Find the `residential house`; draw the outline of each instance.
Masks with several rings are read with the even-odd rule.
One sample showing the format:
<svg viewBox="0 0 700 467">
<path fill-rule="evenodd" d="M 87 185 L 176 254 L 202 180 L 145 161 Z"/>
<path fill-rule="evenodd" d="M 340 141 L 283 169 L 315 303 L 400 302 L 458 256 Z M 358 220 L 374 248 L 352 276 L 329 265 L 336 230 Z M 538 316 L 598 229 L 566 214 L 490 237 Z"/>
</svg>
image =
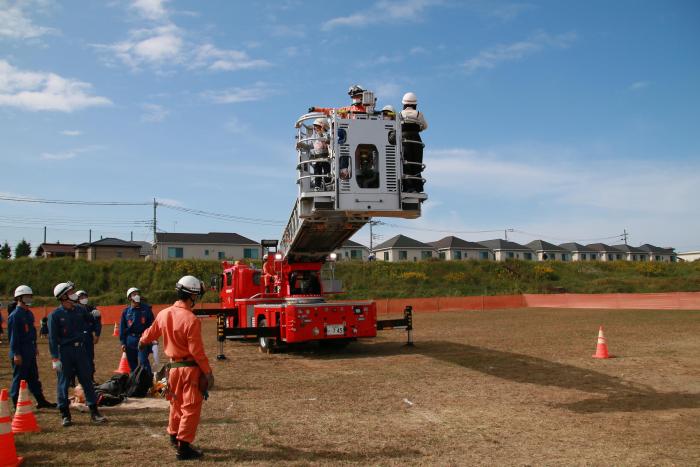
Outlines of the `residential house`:
<svg viewBox="0 0 700 467">
<path fill-rule="evenodd" d="M 340 248 L 338 248 L 335 252 L 339 261 L 350 260 L 367 261 L 370 252 L 369 248 L 359 243 L 355 242 L 351 240 L 346 240 Z"/>
<path fill-rule="evenodd" d="M 612 246 L 601 243 L 596 243 L 592 244 L 586 245 L 586 248 L 593 251 L 590 256 L 590 260 L 607 261 L 624 260 L 625 253 L 621 250 Z"/>
<path fill-rule="evenodd" d="M 67 257 L 74 257 L 75 244 L 46 243 L 43 243 L 37 247 L 35 256 L 38 257 L 48 258 Z"/>
<path fill-rule="evenodd" d="M 75 259 L 85 259 L 89 261 L 115 259 L 139 259 L 139 254 L 141 246 L 135 243 L 115 238 L 108 237 L 89 243 L 83 243 L 75 246 L 74 255 Z"/>
<path fill-rule="evenodd" d="M 157 244 L 153 247 L 156 260 L 181 259 L 210 259 L 214 260 L 235 259 L 259 259 L 261 252 L 260 244 L 252 240 L 235 233 L 212 232 L 208 233 L 156 233 Z"/>
<path fill-rule="evenodd" d="M 649 244 L 643 244 L 638 248 L 648 253 L 650 261 L 665 262 L 677 262 L 677 255 L 675 252 L 674 248 L 665 248 L 659 247 Z"/>
<path fill-rule="evenodd" d="M 140 245 L 141 249 L 140 248 L 139 256 L 143 259 L 151 259 L 151 256 L 153 252 L 153 246 L 150 242 L 144 241 L 134 241 L 131 243 L 134 243 Z"/>
<path fill-rule="evenodd" d="M 642 249 L 638 247 L 634 247 L 629 245 L 623 244 L 613 245 L 613 247 L 621 251 L 624 259 L 628 261 L 649 261 L 649 252 Z"/>
<path fill-rule="evenodd" d="M 534 251 L 523 245 L 503 239 L 495 239 L 491 240 L 477 242 L 490 249 L 496 261 L 504 261 L 508 259 L 534 260 Z"/>
<path fill-rule="evenodd" d="M 700 251 L 687 251 L 689 252 L 685 252 L 677 253 L 676 257 L 680 260 L 690 262 L 700 260 Z"/>
<path fill-rule="evenodd" d="M 447 236 L 440 240 L 432 242 L 427 242 L 437 250 L 439 259 L 454 260 L 464 260 L 471 259 L 486 260 L 493 259 L 493 254 L 488 248 L 481 244 L 464 240 L 460 238 L 452 236 Z"/>
<path fill-rule="evenodd" d="M 574 242 L 560 244 L 559 246 L 569 251 L 571 255 L 571 259 L 574 261 L 588 261 L 597 259 L 598 252 L 583 245 Z"/>
<path fill-rule="evenodd" d="M 571 260 L 571 252 L 564 248 L 542 240 L 535 240 L 524 245 L 535 252 L 537 260 L 542 261 L 554 260 L 569 261 Z"/>
<path fill-rule="evenodd" d="M 398 261 L 414 261 L 430 259 L 436 256 L 436 252 L 433 246 L 402 235 L 397 235 L 375 247 L 374 252 L 376 260 L 397 262 Z"/>
</svg>

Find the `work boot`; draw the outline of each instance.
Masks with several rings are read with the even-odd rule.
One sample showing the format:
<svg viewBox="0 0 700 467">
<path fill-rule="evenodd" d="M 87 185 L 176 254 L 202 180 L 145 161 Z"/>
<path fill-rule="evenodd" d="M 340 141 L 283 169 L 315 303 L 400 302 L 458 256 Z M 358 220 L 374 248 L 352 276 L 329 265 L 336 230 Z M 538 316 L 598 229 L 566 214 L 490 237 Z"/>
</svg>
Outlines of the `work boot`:
<svg viewBox="0 0 700 467">
<path fill-rule="evenodd" d="M 37 403 L 36 407 L 37 409 L 50 408 L 56 408 L 58 404 L 49 402 L 43 395 L 41 397 L 37 399 Z"/>
<path fill-rule="evenodd" d="M 176 456 L 177 460 L 184 460 L 199 459 L 203 456 L 203 452 L 191 446 L 191 444 L 183 441 L 178 441 L 177 454 Z"/>
<path fill-rule="evenodd" d="M 72 421 L 70 412 L 68 408 L 64 408 L 66 409 L 61 409 L 62 422 L 62 426 L 64 427 L 68 427 L 72 425 Z"/>
<path fill-rule="evenodd" d="M 169 435 L 170 443 L 175 449 L 176 447 L 177 449 L 178 445 L 177 435 L 171 434 Z"/>
<path fill-rule="evenodd" d="M 96 405 L 90 405 L 89 407 L 91 415 L 91 420 L 95 423 L 104 423 L 107 421 L 106 417 L 102 416 L 99 412 Z"/>
</svg>

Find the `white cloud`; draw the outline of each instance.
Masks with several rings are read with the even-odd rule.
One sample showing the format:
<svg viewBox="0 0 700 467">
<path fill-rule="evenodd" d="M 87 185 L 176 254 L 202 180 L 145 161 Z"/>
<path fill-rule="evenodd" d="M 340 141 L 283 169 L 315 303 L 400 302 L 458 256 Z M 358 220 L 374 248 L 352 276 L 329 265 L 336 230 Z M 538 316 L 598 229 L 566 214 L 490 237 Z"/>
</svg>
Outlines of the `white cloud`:
<svg viewBox="0 0 700 467">
<path fill-rule="evenodd" d="M 211 44 L 205 44 L 198 47 L 194 52 L 194 59 L 191 66 L 195 68 L 200 67 L 205 67 L 211 70 L 230 71 L 259 68 L 266 67 L 270 65 L 268 61 L 260 59 L 251 59 L 245 51 L 219 49 Z"/>
<path fill-rule="evenodd" d="M 201 94 L 203 98 L 219 104 L 231 104 L 263 100 L 276 92 L 265 83 L 259 82 L 250 87 L 237 87 L 216 91 L 207 91 Z"/>
<path fill-rule="evenodd" d="M 73 149 L 61 152 L 45 152 L 40 155 L 40 160 L 56 161 L 60 161 L 73 159 L 77 157 L 81 154 L 95 152 L 105 148 L 102 146 L 87 146 Z"/>
<path fill-rule="evenodd" d="M 648 87 L 651 83 L 648 81 L 637 81 L 633 83 L 628 87 L 628 90 L 633 91 L 639 91 Z"/>
<path fill-rule="evenodd" d="M 105 54 L 105 59 L 110 66 L 120 62 L 134 70 L 139 70 L 145 66 L 160 72 L 178 66 L 183 66 L 189 69 L 205 68 L 214 71 L 232 71 L 261 68 L 271 65 L 267 60 L 251 58 L 244 50 L 220 49 L 209 43 L 200 43 L 189 40 L 187 31 L 179 27 L 169 20 L 163 2 L 149 2 L 139 8 L 153 7 L 144 11 L 144 18 L 156 17 L 163 20 L 158 26 L 131 30 L 128 39 L 111 44 L 95 44 L 94 47 Z M 163 13 L 157 13 L 162 9 Z"/>
<path fill-rule="evenodd" d="M 82 135 L 82 131 L 76 130 L 64 130 L 60 132 L 60 133 L 65 136 L 72 136 L 70 137 L 78 136 Z"/>
<path fill-rule="evenodd" d="M 58 33 L 57 29 L 35 25 L 32 20 L 28 15 L 26 10 L 30 10 L 34 12 L 41 9 L 41 4 L 35 5 L 38 2 L 26 1 L 20 1 L 12 2 L 8 0 L 0 0 L 0 37 L 7 37 L 13 39 L 31 39 L 40 37 L 47 34 L 54 34 Z"/>
<path fill-rule="evenodd" d="M 540 31 L 523 41 L 491 47 L 481 51 L 476 56 L 465 61 L 463 65 L 464 70 L 469 74 L 481 69 L 491 69 L 504 62 L 515 61 L 520 60 L 528 56 L 541 51 L 547 48 L 567 48 L 578 38 L 574 32 L 570 32 L 563 34 L 553 36 Z"/>
<path fill-rule="evenodd" d="M 386 103 L 386 100 L 399 97 L 401 94 L 401 87 L 398 83 L 387 81 L 383 81 L 385 82 L 378 83 L 374 86 L 375 94 L 378 100 L 383 103 Z"/>
<path fill-rule="evenodd" d="M 417 55 L 424 54 L 428 53 L 428 50 L 424 47 L 418 46 L 414 46 L 416 47 L 412 47 L 409 52 L 412 55 Z"/>
<path fill-rule="evenodd" d="M 31 111 L 53 111 L 70 112 L 90 107 L 110 105 L 111 101 L 105 97 L 92 95 L 91 90 L 92 86 L 88 83 L 69 78 L 64 78 L 54 73 L 46 72 L 23 71 L 16 68 L 4 60 L 0 60 L 0 106 L 13 107 Z"/>
<path fill-rule="evenodd" d="M 133 0 L 130 8 L 136 11 L 141 16 L 146 19 L 153 20 L 160 20 L 167 19 L 168 15 L 165 5 L 169 0 Z"/>
<path fill-rule="evenodd" d="M 462 148 L 432 151 L 428 151 L 426 159 L 426 175 L 431 185 L 461 192 L 465 199 L 487 193 L 494 198 L 521 202 L 525 200 L 544 199 L 548 205 L 569 208 L 593 208 L 602 216 L 605 212 L 618 211 L 655 216 L 660 212 L 678 215 L 692 215 L 696 210 L 696 200 L 700 198 L 700 165 L 691 163 L 686 167 L 676 166 L 668 169 L 642 161 L 628 160 L 591 163 L 586 154 L 576 154 L 573 158 L 568 150 L 555 148 L 539 160 L 529 154 L 530 150 L 526 149 L 480 151 Z"/>
<path fill-rule="evenodd" d="M 159 123 L 165 120 L 170 113 L 170 111 L 163 106 L 156 104 L 147 103 L 140 106 L 144 112 L 141 116 L 141 122 L 150 123 Z"/>
<path fill-rule="evenodd" d="M 148 29 L 139 29 L 130 31 L 130 39 L 109 45 L 94 45 L 97 49 L 109 52 L 117 59 L 133 69 L 138 69 L 145 64 L 156 68 L 166 65 L 178 64 L 184 62 L 182 32 L 173 23 Z"/>
<path fill-rule="evenodd" d="M 488 16 L 494 17 L 501 20 L 505 22 L 512 21 L 525 11 L 535 8 L 534 5 L 523 3 L 517 4 L 513 3 L 499 6 L 495 8 L 488 13 Z"/>
<path fill-rule="evenodd" d="M 351 14 L 347 16 L 333 18 L 323 23 L 321 30 L 329 31 L 337 27 L 364 27 L 379 23 L 390 22 L 394 22 L 419 21 L 424 15 L 424 10 L 431 6 L 442 3 L 440 0 L 406 0 L 400 1 L 380 0 L 374 4 L 371 8 Z"/>
</svg>

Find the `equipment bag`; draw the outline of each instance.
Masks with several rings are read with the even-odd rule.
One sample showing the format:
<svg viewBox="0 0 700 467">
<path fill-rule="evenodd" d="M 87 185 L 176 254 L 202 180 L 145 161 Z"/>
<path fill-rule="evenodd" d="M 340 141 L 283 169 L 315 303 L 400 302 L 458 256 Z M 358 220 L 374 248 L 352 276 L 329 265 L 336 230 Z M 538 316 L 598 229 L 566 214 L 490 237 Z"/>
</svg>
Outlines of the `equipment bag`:
<svg viewBox="0 0 700 467">
<path fill-rule="evenodd" d="M 129 379 L 129 375 L 125 374 L 121 374 L 113 376 L 106 382 L 95 387 L 95 391 L 98 395 L 103 394 L 109 395 L 114 397 L 118 397 L 122 395 L 126 390 Z"/>
<path fill-rule="evenodd" d="M 126 390 L 126 396 L 131 397 L 142 398 L 147 396 L 153 384 L 153 376 L 152 372 L 140 365 L 130 375 Z"/>
</svg>

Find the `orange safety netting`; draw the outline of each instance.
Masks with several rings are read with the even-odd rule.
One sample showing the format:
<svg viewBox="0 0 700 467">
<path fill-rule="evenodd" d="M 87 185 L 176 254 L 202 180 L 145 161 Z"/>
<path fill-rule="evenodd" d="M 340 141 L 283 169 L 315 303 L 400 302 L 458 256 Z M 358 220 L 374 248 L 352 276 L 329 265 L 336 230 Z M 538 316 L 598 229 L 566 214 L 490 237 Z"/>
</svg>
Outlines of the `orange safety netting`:
<svg viewBox="0 0 700 467">
<path fill-rule="evenodd" d="M 391 299 L 376 299 L 376 303 L 378 315 L 400 315 L 408 304 L 416 312 L 430 312 L 472 310 L 478 311 L 520 308 L 580 308 L 603 309 L 647 309 L 670 310 L 700 310 L 700 292 L 674 292 L 670 293 L 620 294 L 536 294 L 421 298 Z M 99 306 L 103 325 L 118 323 L 126 305 Z M 53 311 L 54 307 L 33 307 L 37 323 L 41 318 Z M 151 306 L 155 314 L 172 304 L 156 304 Z M 218 308 L 220 304 L 214 303 L 197 304 L 197 308 Z"/>
</svg>

